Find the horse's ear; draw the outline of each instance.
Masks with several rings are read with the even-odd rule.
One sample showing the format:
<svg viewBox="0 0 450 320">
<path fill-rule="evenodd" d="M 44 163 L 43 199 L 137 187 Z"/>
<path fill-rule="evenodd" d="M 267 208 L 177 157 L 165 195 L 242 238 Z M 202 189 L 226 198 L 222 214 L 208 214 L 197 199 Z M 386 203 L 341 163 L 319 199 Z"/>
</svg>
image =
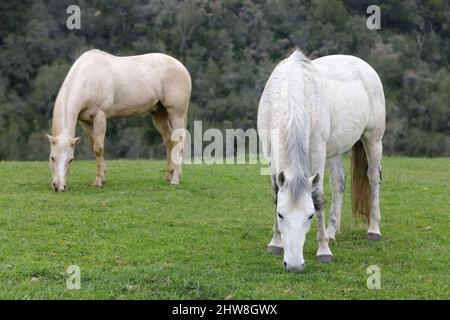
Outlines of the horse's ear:
<svg viewBox="0 0 450 320">
<path fill-rule="evenodd" d="M 285 182 L 285 176 L 283 171 L 282 171 L 278 174 L 277 179 L 277 183 L 279 187 L 283 186 Z"/>
<path fill-rule="evenodd" d="M 77 138 L 73 138 L 72 141 L 72 146 L 74 146 L 78 144 L 80 140 L 80 137 L 75 137 Z"/>
<path fill-rule="evenodd" d="M 48 134 L 46 134 L 47 137 L 50 143 L 54 145 L 55 143 L 56 145 L 56 138 Z"/>
<path fill-rule="evenodd" d="M 320 177 L 319 173 L 316 173 L 308 179 L 309 184 L 311 188 L 311 190 L 315 190 L 317 188 L 320 178 Z"/>
</svg>

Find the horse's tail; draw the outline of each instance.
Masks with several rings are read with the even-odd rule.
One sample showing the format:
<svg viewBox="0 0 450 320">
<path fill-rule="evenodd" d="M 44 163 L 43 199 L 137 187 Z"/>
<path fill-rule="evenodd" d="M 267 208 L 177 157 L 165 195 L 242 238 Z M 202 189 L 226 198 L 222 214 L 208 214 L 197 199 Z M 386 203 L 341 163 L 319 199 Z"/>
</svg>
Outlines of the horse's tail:
<svg viewBox="0 0 450 320">
<path fill-rule="evenodd" d="M 352 148 L 351 167 L 352 174 L 351 185 L 352 211 L 355 216 L 359 214 L 369 220 L 370 215 L 371 201 L 371 191 L 367 174 L 368 168 L 367 158 L 364 147 L 361 141 L 362 140 L 358 140 Z"/>
</svg>

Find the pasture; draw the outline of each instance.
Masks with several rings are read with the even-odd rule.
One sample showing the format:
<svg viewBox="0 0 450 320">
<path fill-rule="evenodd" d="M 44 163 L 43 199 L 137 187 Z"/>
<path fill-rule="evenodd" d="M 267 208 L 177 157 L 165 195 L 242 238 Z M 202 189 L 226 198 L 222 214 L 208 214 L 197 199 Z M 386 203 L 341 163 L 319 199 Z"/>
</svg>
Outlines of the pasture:
<svg viewBox="0 0 450 320">
<path fill-rule="evenodd" d="M 288 273 L 282 269 L 282 257 L 266 254 L 266 246 L 271 238 L 273 211 L 269 176 L 260 176 L 258 165 L 184 165 L 180 187 L 171 187 L 164 179 L 165 161 L 107 161 L 107 184 L 101 190 L 91 187 L 96 170 L 94 161 L 75 161 L 69 181 L 69 192 L 57 194 L 50 190 L 50 174 L 47 162 L 0 162 L 0 299 L 394 299 L 449 298 L 450 158 L 425 159 L 384 157 L 383 164 L 381 243 L 369 243 L 366 239 L 366 224 L 351 216 L 349 164 L 348 158 L 344 159 L 347 177 L 341 232 L 330 247 L 334 255 L 333 264 L 320 264 L 315 261 L 317 246 L 315 221 L 307 238 L 304 251 L 306 266 L 302 273 Z M 81 290 L 66 289 L 66 270 L 69 265 L 78 265 L 81 269 Z M 369 290 L 366 286 L 366 268 L 375 264 L 381 268 L 381 290 Z M 327 209 L 332 201 L 326 179 Z"/>
</svg>

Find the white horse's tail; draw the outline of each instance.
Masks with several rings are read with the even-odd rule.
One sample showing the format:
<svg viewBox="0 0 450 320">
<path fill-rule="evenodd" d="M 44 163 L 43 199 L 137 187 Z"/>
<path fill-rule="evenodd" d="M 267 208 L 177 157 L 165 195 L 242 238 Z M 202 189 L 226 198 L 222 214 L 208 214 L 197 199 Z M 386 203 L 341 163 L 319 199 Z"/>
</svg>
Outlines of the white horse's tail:
<svg viewBox="0 0 450 320">
<path fill-rule="evenodd" d="M 351 185 L 352 211 L 355 216 L 359 214 L 369 220 L 370 216 L 371 202 L 371 189 L 369 183 L 368 176 L 367 178 L 368 166 L 367 159 L 364 147 L 361 141 L 359 139 L 352 148 L 351 167 L 352 174 Z"/>
</svg>

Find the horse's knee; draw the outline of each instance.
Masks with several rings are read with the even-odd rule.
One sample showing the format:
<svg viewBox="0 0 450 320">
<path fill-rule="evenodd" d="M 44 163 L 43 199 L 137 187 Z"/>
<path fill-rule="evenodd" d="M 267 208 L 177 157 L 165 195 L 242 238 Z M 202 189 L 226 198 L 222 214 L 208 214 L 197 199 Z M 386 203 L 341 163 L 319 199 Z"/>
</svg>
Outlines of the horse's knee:
<svg viewBox="0 0 450 320">
<path fill-rule="evenodd" d="M 93 150 L 97 157 L 99 157 L 103 156 L 104 152 L 104 150 L 103 145 L 98 144 L 94 144 L 93 149 Z"/>
<path fill-rule="evenodd" d="M 172 148 L 172 142 L 170 134 L 163 136 L 163 140 L 168 150 L 171 150 Z"/>
<path fill-rule="evenodd" d="M 312 196 L 314 207 L 316 211 L 322 211 L 325 207 L 326 202 L 325 195 L 322 191 L 320 191 L 316 190 L 312 192 Z"/>
<path fill-rule="evenodd" d="M 381 183 L 382 177 L 381 166 L 377 168 L 369 168 L 367 175 L 370 185 L 373 186 L 380 185 Z"/>
</svg>

